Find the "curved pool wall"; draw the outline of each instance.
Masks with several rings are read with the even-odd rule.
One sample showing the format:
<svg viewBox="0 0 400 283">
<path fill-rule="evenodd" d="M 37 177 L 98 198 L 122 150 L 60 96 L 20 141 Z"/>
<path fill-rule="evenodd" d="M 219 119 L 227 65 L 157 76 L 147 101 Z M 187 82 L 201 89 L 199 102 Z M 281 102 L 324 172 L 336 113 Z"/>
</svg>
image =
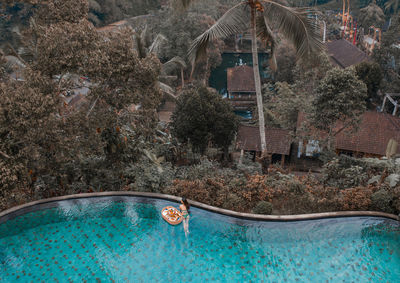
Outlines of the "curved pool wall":
<svg viewBox="0 0 400 283">
<path fill-rule="evenodd" d="M 196 208 L 191 208 L 190 233 L 186 238 L 182 226 L 172 226 L 163 221 L 159 212 L 163 206 L 176 205 L 177 197 L 146 193 L 110 193 L 76 195 L 43 200 L 11 209 L 0 214 L 0 282 L 53 281 L 67 282 L 84 281 L 147 282 L 152 280 L 161 281 L 202 282 L 207 281 L 234 282 L 364 282 L 371 281 L 396 282 L 400 276 L 400 223 L 395 215 L 367 212 L 365 216 L 352 214 L 348 217 L 334 213 L 325 218 L 320 214 L 295 216 L 267 219 L 263 216 L 231 212 L 192 202 Z"/>
<path fill-rule="evenodd" d="M 213 212 L 229 216 L 240 218 L 253 220 L 276 221 L 294 221 L 311 220 L 327 218 L 342 217 L 365 216 L 369 216 L 382 217 L 400 221 L 400 216 L 392 214 L 374 211 L 347 211 L 331 212 L 291 215 L 265 215 L 245 213 L 237 212 L 216 207 L 205 204 L 197 201 L 189 200 L 192 206 Z M 122 196 L 143 197 L 167 200 L 180 203 L 181 197 L 171 195 L 146 192 L 133 192 L 112 191 L 106 192 L 86 193 L 62 196 L 35 201 L 13 207 L 7 210 L 0 212 L 0 223 L 19 215 L 42 208 L 51 207 L 55 205 L 54 202 L 65 200 L 69 200 L 89 198 L 106 197 L 117 197 Z"/>
</svg>

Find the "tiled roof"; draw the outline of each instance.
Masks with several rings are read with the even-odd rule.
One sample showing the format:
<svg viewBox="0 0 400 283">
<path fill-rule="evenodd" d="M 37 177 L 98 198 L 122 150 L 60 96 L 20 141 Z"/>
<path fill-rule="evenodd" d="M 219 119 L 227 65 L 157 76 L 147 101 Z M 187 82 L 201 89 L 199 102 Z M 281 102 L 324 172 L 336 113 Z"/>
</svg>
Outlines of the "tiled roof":
<svg viewBox="0 0 400 283">
<path fill-rule="evenodd" d="M 369 111 L 363 114 L 362 119 L 357 132 L 355 133 L 351 133 L 343 131 L 338 134 L 335 139 L 335 149 L 365 153 L 379 155 L 385 155 L 387 145 L 390 139 L 392 138 L 400 144 L 400 118 L 389 114 L 372 111 Z M 305 121 L 305 117 L 304 113 L 299 113 L 297 127 L 299 128 L 303 121 Z M 320 133 L 321 138 L 326 137 L 326 133 Z M 399 145 L 397 152 L 400 153 L 400 147 Z M 340 129 L 338 125 L 336 129 Z"/>
<path fill-rule="evenodd" d="M 291 140 L 290 131 L 281 129 L 273 128 L 266 128 L 265 131 L 266 138 L 267 148 L 268 153 L 290 155 L 290 150 Z M 252 126 L 240 125 L 237 136 L 237 146 L 239 149 L 261 151 L 261 146 L 259 131 L 259 126 Z"/>
<path fill-rule="evenodd" d="M 252 67 L 245 65 L 240 65 L 242 66 L 237 66 L 232 68 L 228 68 L 227 71 L 227 88 L 229 92 L 242 92 L 240 91 L 249 92 L 255 92 L 255 87 L 254 76 Z"/>
<path fill-rule="evenodd" d="M 339 149 L 381 155 L 385 155 L 388 142 L 392 138 L 396 140 L 400 145 L 400 118 L 393 116 L 389 114 L 370 111 L 363 115 L 361 124 L 357 133 L 350 135 L 344 132 L 339 133 L 336 139 L 336 148 Z M 398 153 L 400 153 L 400 147 L 398 147 Z"/>
<path fill-rule="evenodd" d="M 333 41 L 326 43 L 328 54 L 330 57 L 333 64 L 339 67 L 344 68 L 361 63 L 361 62 L 369 60 L 369 57 L 362 51 L 354 45 L 348 41 L 343 39 Z"/>
</svg>

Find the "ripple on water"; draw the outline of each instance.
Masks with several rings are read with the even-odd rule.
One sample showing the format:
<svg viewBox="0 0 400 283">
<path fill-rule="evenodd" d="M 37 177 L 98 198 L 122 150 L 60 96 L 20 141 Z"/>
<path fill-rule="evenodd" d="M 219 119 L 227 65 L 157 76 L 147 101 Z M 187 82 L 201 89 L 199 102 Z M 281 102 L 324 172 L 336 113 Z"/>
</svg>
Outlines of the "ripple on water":
<svg viewBox="0 0 400 283">
<path fill-rule="evenodd" d="M 95 281 L 135 282 L 166 281 L 200 282 L 209 281 L 232 282 L 330 282 L 362 282 L 371 281 L 396 282 L 400 277 L 400 226 L 398 222 L 382 218 L 364 217 L 339 218 L 293 222 L 260 222 L 243 220 L 216 214 L 195 208 L 191 208 L 190 233 L 186 238 L 182 226 L 172 226 L 163 221 L 159 213 L 162 207 L 172 204 L 167 201 L 129 197 L 116 201 L 106 198 L 60 201 L 55 207 L 32 212 L 19 216 L 0 225 L 0 282 L 19 282 L 43 280 L 71 282 L 86 280 Z"/>
</svg>

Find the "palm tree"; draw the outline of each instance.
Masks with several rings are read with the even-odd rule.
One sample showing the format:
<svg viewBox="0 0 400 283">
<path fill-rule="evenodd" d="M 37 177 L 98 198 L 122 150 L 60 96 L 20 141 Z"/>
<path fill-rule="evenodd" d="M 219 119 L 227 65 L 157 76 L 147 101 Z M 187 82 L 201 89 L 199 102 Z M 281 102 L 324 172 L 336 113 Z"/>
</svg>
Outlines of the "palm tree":
<svg viewBox="0 0 400 283">
<path fill-rule="evenodd" d="M 144 58 L 150 54 L 154 54 L 158 57 L 163 43 L 167 42 L 167 38 L 161 34 L 157 34 L 152 41 L 149 40 L 149 36 L 147 26 L 139 33 L 135 33 L 133 37 L 135 46 L 134 47 L 138 54 L 139 58 Z M 178 56 L 177 56 L 162 64 L 161 68 L 161 72 L 160 79 L 167 80 L 172 77 L 168 75 L 169 73 L 178 67 L 180 68 L 182 89 L 184 85 L 184 75 L 183 70 L 187 67 L 184 59 Z M 176 96 L 175 91 L 168 85 L 160 81 L 158 81 L 159 87 L 162 92 L 170 97 L 175 100 Z"/>
<path fill-rule="evenodd" d="M 262 156 L 265 157 L 267 153 L 265 134 L 265 126 L 261 88 L 261 83 L 258 63 L 257 36 L 262 42 L 271 44 L 271 67 L 277 66 L 274 53 L 276 45 L 275 34 L 272 28 L 277 28 L 280 32 L 292 42 L 297 51 L 298 58 L 308 58 L 311 54 L 322 50 L 322 44 L 319 38 L 317 26 L 310 15 L 310 9 L 292 8 L 287 6 L 276 0 L 243 0 L 231 8 L 212 26 L 206 31 L 195 39 L 189 51 L 189 57 L 193 64 L 206 56 L 206 50 L 209 42 L 218 38 L 225 38 L 231 35 L 240 33 L 249 28 L 249 21 L 251 31 L 253 68 L 255 83 L 261 144 Z M 189 5 L 190 0 L 175 0 L 185 7 Z"/>
<path fill-rule="evenodd" d="M 396 13 L 399 9 L 399 0 L 390 0 L 386 2 L 384 6 L 386 11 L 393 11 L 391 12 Z"/>
</svg>

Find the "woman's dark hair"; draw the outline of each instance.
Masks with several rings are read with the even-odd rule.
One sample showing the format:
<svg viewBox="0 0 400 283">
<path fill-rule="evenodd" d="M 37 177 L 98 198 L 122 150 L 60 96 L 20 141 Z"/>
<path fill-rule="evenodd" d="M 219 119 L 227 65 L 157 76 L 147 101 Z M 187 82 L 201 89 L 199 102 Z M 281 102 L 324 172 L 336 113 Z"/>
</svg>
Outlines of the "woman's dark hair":
<svg viewBox="0 0 400 283">
<path fill-rule="evenodd" d="M 184 198 L 183 196 L 182 201 L 186 208 L 189 213 L 190 205 L 185 197 Z"/>
</svg>

